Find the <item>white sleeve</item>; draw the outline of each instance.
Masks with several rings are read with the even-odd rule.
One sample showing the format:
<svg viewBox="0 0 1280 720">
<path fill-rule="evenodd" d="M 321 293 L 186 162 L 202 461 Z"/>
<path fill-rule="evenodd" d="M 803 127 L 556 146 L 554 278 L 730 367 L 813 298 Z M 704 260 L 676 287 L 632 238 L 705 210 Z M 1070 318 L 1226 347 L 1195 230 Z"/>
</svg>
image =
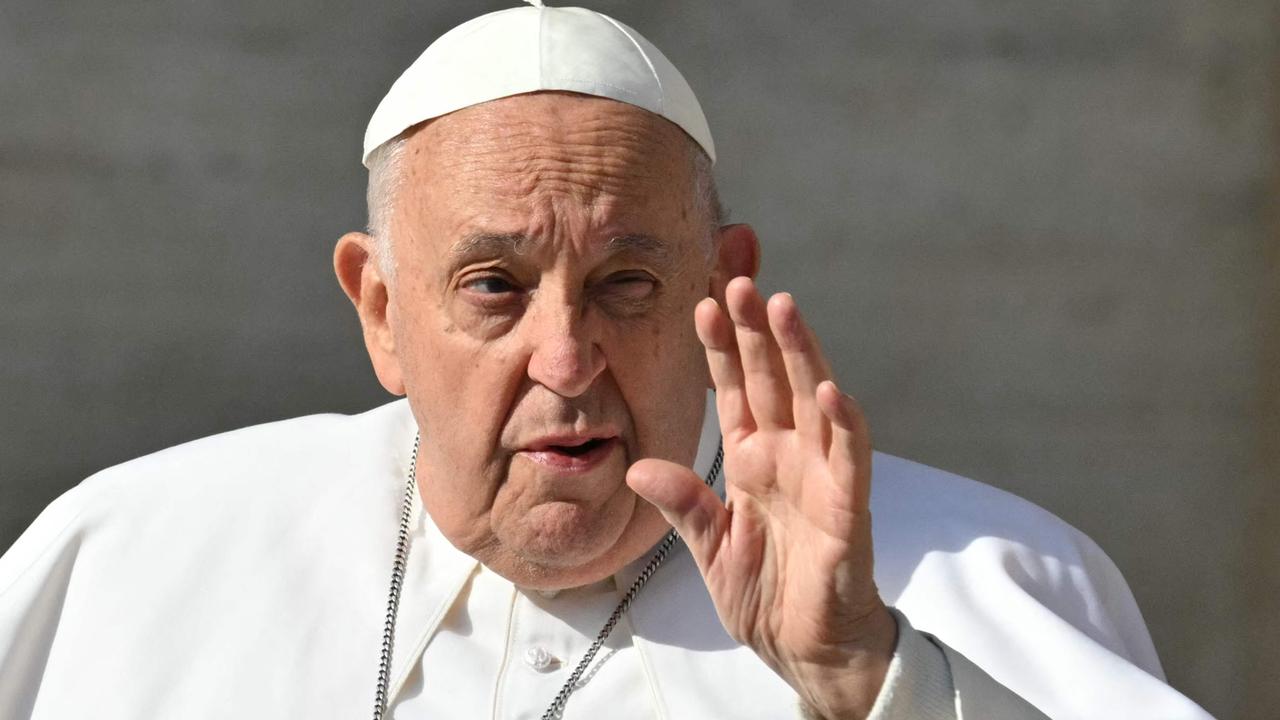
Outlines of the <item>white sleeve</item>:
<svg viewBox="0 0 1280 720">
<path fill-rule="evenodd" d="M 900 610 L 889 608 L 898 624 L 898 634 L 893 656 L 883 684 L 867 720 L 1048 720 L 1047 716 L 992 678 L 962 655 L 930 635 L 916 630 Z M 802 720 L 823 720 L 802 706 Z"/>
<path fill-rule="evenodd" d="M 1047 720 L 1046 716 L 1014 693 L 996 681 L 967 659 L 932 636 L 916 630 L 899 610 L 890 608 L 898 624 L 898 636 L 893 657 L 883 686 L 867 720 Z"/>
</svg>

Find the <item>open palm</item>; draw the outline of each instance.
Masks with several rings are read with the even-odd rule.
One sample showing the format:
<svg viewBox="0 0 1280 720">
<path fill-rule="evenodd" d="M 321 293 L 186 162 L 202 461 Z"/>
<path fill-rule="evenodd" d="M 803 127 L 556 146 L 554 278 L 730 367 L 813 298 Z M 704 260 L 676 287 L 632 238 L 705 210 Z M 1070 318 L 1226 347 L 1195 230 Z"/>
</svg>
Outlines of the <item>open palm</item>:
<svg viewBox="0 0 1280 720">
<path fill-rule="evenodd" d="M 789 294 L 776 295 L 766 304 L 748 278 L 735 278 L 726 289 L 727 314 L 712 298 L 701 302 L 695 312 L 696 325 L 710 364 L 725 452 L 726 503 L 722 503 L 688 467 L 651 459 L 634 465 L 627 480 L 637 492 L 661 509 L 689 546 L 727 632 L 753 650 L 796 689 L 806 702 L 825 711 L 869 708 L 892 650 L 894 625 L 874 586 L 869 509 L 870 445 L 866 427 L 855 401 L 836 389 L 828 362 Z M 844 681 L 843 690 L 834 694 L 821 686 Z"/>
</svg>

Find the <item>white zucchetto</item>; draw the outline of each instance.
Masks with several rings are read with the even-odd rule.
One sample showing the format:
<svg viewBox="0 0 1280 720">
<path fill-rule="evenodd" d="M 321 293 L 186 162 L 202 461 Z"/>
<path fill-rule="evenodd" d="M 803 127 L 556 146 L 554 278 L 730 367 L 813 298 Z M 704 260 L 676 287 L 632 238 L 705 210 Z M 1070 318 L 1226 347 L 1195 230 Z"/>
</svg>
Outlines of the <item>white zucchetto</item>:
<svg viewBox="0 0 1280 720">
<path fill-rule="evenodd" d="M 489 13 L 459 25 L 441 36 L 396 80 L 371 117 L 364 139 L 363 161 L 366 165 L 374 149 L 420 122 L 487 101 L 542 90 L 561 90 L 602 97 L 635 105 L 670 120 L 692 137 L 715 162 L 714 144 L 700 104 L 683 76 L 655 46 L 629 27 L 605 15 L 587 9 L 544 7 L 540 1 L 530 0 L 531 5 Z"/>
</svg>

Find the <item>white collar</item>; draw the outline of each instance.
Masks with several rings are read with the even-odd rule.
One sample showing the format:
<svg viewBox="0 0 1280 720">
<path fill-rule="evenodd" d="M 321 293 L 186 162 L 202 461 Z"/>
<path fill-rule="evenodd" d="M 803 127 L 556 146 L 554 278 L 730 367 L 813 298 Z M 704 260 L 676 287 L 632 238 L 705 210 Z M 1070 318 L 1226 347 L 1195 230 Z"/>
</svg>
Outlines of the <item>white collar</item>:
<svg viewBox="0 0 1280 720">
<path fill-rule="evenodd" d="M 633 638 L 655 696 L 679 708 L 711 702 L 730 708 L 736 699 L 731 685 L 721 682 L 725 677 L 751 678 L 756 687 L 768 691 L 753 695 L 756 704 L 768 695 L 785 717 L 794 711 L 794 693 L 746 648 L 729 638 L 718 621 L 713 606 L 690 555 L 679 543 L 629 612 Z M 410 528 L 411 546 L 397 620 L 388 697 L 394 702 L 421 655 L 479 563 L 453 546 L 440 532 L 417 499 L 416 521 Z M 703 476 L 709 471 L 721 438 L 713 393 L 708 391 L 699 447 L 693 469 Z M 406 404 L 406 422 L 395 439 L 398 463 L 407 475 L 414 422 Z M 619 595 L 628 589 L 650 559 L 648 551 L 614 575 Z M 713 487 L 723 497 L 723 472 Z M 715 653 L 715 663 L 706 664 L 707 653 Z M 718 698 L 720 689 L 729 694 Z"/>
</svg>

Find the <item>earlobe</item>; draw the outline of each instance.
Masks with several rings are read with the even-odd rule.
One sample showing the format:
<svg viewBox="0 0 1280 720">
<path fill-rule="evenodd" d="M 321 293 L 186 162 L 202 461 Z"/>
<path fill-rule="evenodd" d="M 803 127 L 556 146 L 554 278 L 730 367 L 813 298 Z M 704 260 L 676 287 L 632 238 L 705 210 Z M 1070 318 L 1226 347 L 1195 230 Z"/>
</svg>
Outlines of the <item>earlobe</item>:
<svg viewBox="0 0 1280 720">
<path fill-rule="evenodd" d="M 376 375 L 385 389 L 396 395 L 403 395 L 405 390 L 395 349 L 394 334 L 387 316 L 390 303 L 388 290 L 372 251 L 374 239 L 364 233 L 352 232 L 339 239 L 334 254 L 334 270 L 342 290 L 355 306 L 362 327 L 364 342 Z"/>
<path fill-rule="evenodd" d="M 761 249 L 759 240 L 753 228 L 747 224 L 734 224 L 721 227 L 717 232 L 717 252 L 716 265 L 712 274 L 709 296 L 715 298 L 723 307 L 725 288 L 733 278 L 743 276 L 754 278 L 758 275 L 761 261 Z"/>
</svg>

